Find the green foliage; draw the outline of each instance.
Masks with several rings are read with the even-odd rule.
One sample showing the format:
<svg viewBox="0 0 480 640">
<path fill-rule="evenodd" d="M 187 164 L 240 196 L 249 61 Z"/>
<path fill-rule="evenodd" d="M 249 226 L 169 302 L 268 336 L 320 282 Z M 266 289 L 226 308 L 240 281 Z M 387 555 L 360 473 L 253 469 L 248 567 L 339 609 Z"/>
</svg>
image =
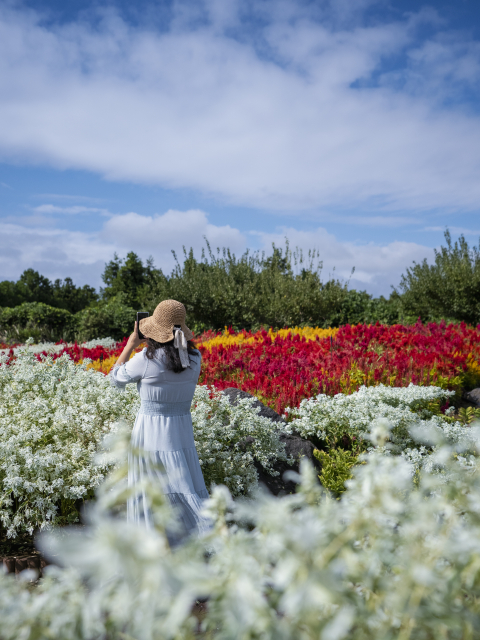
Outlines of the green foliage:
<svg viewBox="0 0 480 640">
<path fill-rule="evenodd" d="M 98 295 L 93 287 L 86 285 L 82 287 L 76 287 L 71 278 L 67 277 L 63 281 L 59 279 L 55 280 L 52 287 L 53 293 L 53 299 L 50 305 L 67 310 L 72 313 L 76 313 L 92 304 L 98 299 Z"/>
<path fill-rule="evenodd" d="M 446 246 L 435 251 L 435 264 L 429 265 L 426 259 L 421 264 L 415 263 L 402 277 L 399 288 L 402 293 L 402 302 L 405 314 L 421 317 L 423 321 L 434 321 L 442 319 L 456 321 L 463 321 L 473 324 L 480 322 L 480 246 L 470 248 L 463 235 L 453 244 L 450 232 L 445 231 Z"/>
<path fill-rule="evenodd" d="M 64 280 L 58 279 L 53 283 L 33 269 L 27 269 L 22 274 L 17 282 L 7 281 L 0 282 L 0 307 L 15 307 L 27 302 L 39 302 L 49 306 L 66 310 L 72 313 L 76 313 L 98 299 L 95 289 L 87 284 L 80 288 L 74 285 L 72 279 L 68 277 Z"/>
<path fill-rule="evenodd" d="M 102 278 L 106 286 L 102 291 L 103 299 L 109 301 L 121 294 L 126 305 L 138 309 L 144 294 L 144 287 L 149 288 L 163 276 L 161 270 L 155 268 L 153 264 L 153 259 L 149 258 L 144 265 L 140 258 L 133 252 L 129 252 L 125 259 L 121 259 L 115 252 L 113 260 L 106 264 Z"/>
<path fill-rule="evenodd" d="M 183 265 L 178 261 L 170 277 L 157 276 L 151 284 L 144 287 L 141 298 L 142 306 L 152 310 L 160 301 L 173 297 L 180 300 L 186 305 L 189 321 L 197 332 L 210 328 L 221 329 L 226 326 L 237 328 L 256 329 L 262 326 L 281 327 L 285 326 L 328 325 L 332 313 L 339 309 L 346 294 L 346 286 L 333 279 L 325 283 L 321 279 L 321 263 L 316 252 L 310 251 L 306 256 L 299 250 L 292 252 L 287 245 L 284 250 L 274 246 L 272 255 L 267 257 L 264 253 L 247 251 L 238 258 L 227 249 L 212 251 L 207 241 L 207 252 L 203 251 L 200 261 L 195 258 L 192 250 L 186 251 Z"/>
<path fill-rule="evenodd" d="M 119 340 L 133 331 L 135 319 L 135 310 L 127 304 L 128 297 L 122 291 L 107 301 L 102 301 L 81 311 L 75 315 L 75 336 L 78 341 L 85 341 L 96 338 L 109 336 L 115 339 Z"/>
<path fill-rule="evenodd" d="M 71 340 L 75 331 L 75 318 L 69 311 L 53 307 L 40 302 L 26 303 L 13 308 L 0 308 L 0 340 L 7 343 L 24 342 L 30 337 L 37 341 L 57 341 L 61 339 Z"/>
<path fill-rule="evenodd" d="M 388 300 L 382 296 L 376 299 L 365 291 L 358 291 L 353 289 L 347 291 L 339 308 L 330 317 L 329 326 L 341 326 L 347 324 L 373 324 L 377 322 L 389 325 L 397 323 L 402 321 L 402 308 L 400 296 L 394 292 Z"/>
<path fill-rule="evenodd" d="M 459 409 L 458 416 L 458 421 L 465 425 L 470 425 L 476 420 L 480 420 L 480 409 L 471 407 L 465 408 L 463 407 Z"/>
<path fill-rule="evenodd" d="M 35 321 L 27 326 L 16 323 L 16 330 L 8 334 L 17 337 L 31 335 L 39 339 L 56 339 L 67 335 L 82 339 L 110 336 L 121 337 L 130 331 L 136 310 L 144 309 L 152 312 L 160 301 L 172 298 L 181 300 L 187 308 L 188 322 L 196 333 L 209 329 L 218 330 L 228 326 L 238 329 L 256 330 L 261 327 L 308 326 L 333 327 L 347 324 L 372 323 L 390 324 L 415 322 L 419 316 L 425 321 L 451 320 L 475 323 L 480 321 L 480 248 L 470 248 L 463 236 L 453 244 L 448 230 L 445 234 L 446 246 L 435 252 L 435 264 L 429 265 L 426 260 L 407 269 L 399 285 L 400 292 L 394 289 L 389 299 L 382 296 L 374 298 L 365 291 L 348 290 L 348 284 L 331 277 L 327 282 L 321 279 L 322 263 L 316 250 L 305 254 L 299 249 L 291 251 L 287 240 L 285 249 L 274 246 L 272 254 L 246 251 L 238 258 L 226 248 L 213 251 L 207 241 L 200 259 L 195 258 L 193 250 L 184 250 L 184 262 L 180 262 L 175 254 L 176 264 L 171 274 L 167 276 L 148 259 L 145 263 L 132 251 L 123 259 L 116 254 L 105 266 L 100 301 L 92 286 L 76 287 L 70 278 L 52 282 L 32 269 L 27 269 L 17 282 L 0 281 L 0 307 L 16 307 L 26 303 L 40 303 L 77 314 L 74 323 L 66 323 L 62 329 Z M 28 327 L 34 327 L 34 333 L 28 334 Z"/>
<path fill-rule="evenodd" d="M 322 464 L 322 470 L 319 478 L 323 487 L 332 492 L 335 496 L 339 496 L 346 488 L 344 483 L 352 477 L 352 467 L 358 462 L 358 454 L 352 451 L 345 450 L 341 448 L 331 449 L 327 452 L 316 449 L 313 451 L 315 458 Z"/>
</svg>

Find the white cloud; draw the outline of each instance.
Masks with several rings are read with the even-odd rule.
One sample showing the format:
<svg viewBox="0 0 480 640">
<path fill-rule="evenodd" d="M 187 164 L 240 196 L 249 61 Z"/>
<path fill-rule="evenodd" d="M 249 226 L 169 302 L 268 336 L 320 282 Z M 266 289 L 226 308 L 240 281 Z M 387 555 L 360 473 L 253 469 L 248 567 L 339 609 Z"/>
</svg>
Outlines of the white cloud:
<svg viewBox="0 0 480 640">
<path fill-rule="evenodd" d="M 108 215 L 109 213 L 107 209 L 88 207 L 78 205 L 66 207 L 62 207 L 50 204 L 43 204 L 45 205 L 40 205 L 33 208 L 33 211 L 38 214 L 54 215 L 55 214 L 90 214 L 99 213 L 104 215 Z"/>
<path fill-rule="evenodd" d="M 397 286 L 403 273 L 412 265 L 413 261 L 420 262 L 425 258 L 430 260 L 433 256 L 433 249 L 414 242 L 404 242 L 396 241 L 385 244 L 342 242 L 324 228 L 319 228 L 309 231 L 301 231 L 291 228 L 283 228 L 280 232 L 259 234 L 266 249 L 274 243 L 278 246 L 284 245 L 285 236 L 289 240 L 291 249 L 298 246 L 305 252 L 309 249 L 318 249 L 320 258 L 323 262 L 323 280 L 333 277 L 350 282 L 349 287 L 361 290 L 365 289 L 376 296 L 382 294 L 388 297 L 391 291 L 391 285 Z M 356 269 L 351 277 L 352 268 Z"/>
<path fill-rule="evenodd" d="M 459 46 L 461 35 L 433 39 L 419 47 L 414 39 L 419 21 L 435 21 L 435 14 L 425 12 L 394 22 L 364 26 L 358 13 L 347 29 L 346 2 L 336 3 L 324 21 L 315 20 L 293 2 L 260 4 L 265 27 L 239 41 L 229 35 L 231 29 L 242 29 L 240 3 L 225 4 L 210 1 L 210 24 L 192 20 L 192 8 L 182 4 L 170 29 L 157 32 L 149 26 L 130 26 L 109 10 L 93 27 L 86 23 L 46 26 L 33 13 L 0 8 L 0 73 L 3 81 L 0 102 L 0 158 L 94 171 L 109 179 L 159 184 L 171 188 L 186 187 L 222 197 L 225 201 L 268 208 L 289 209 L 368 206 L 399 211 L 439 208 L 474 211 L 480 199 L 480 117 L 438 102 L 456 69 L 455 82 L 474 89 L 478 81 L 480 52 L 476 46 Z M 374 79 L 386 58 L 406 54 L 409 74 L 384 75 L 377 86 Z M 441 60 L 448 60 L 448 74 L 433 73 Z M 432 95 L 417 88 L 433 77 Z"/>
<path fill-rule="evenodd" d="M 171 249 L 176 251 L 180 259 L 183 255 L 181 246 L 193 247 L 199 258 L 201 250 L 205 245 L 204 236 L 208 239 L 214 249 L 218 246 L 229 246 L 234 252 L 242 253 L 246 246 L 246 239 L 238 230 L 228 226 L 217 226 L 210 224 L 205 213 L 197 210 L 183 212 L 171 210 L 162 215 L 150 217 L 131 213 L 113 216 L 107 220 L 99 233 L 74 232 L 63 229 L 44 229 L 39 226 L 28 227 L 20 223 L 0 223 L 0 280 L 17 279 L 24 269 L 33 268 L 51 279 L 70 276 L 79 284 L 88 283 L 97 287 L 101 285 L 101 275 L 105 263 L 112 258 L 115 251 L 122 257 L 129 251 L 135 251 L 143 260 L 152 255 L 156 264 L 169 273 L 175 264 Z"/>
<path fill-rule="evenodd" d="M 204 237 L 206 237 L 213 248 L 227 246 L 231 248 L 233 252 L 242 253 L 246 247 L 246 238 L 240 231 L 227 225 L 223 226 L 217 226 L 209 223 L 206 213 L 200 210 L 191 210 L 183 212 L 174 210 L 170 210 L 162 215 L 150 216 L 144 216 L 133 212 L 121 215 L 112 216 L 104 225 L 101 237 L 112 242 L 123 250 L 132 250 L 144 255 L 152 255 L 161 267 L 168 270 L 173 266 L 174 262 L 171 250 L 176 251 L 180 259 L 183 245 L 187 248 L 193 247 L 196 252 L 200 252 L 205 245 Z"/>
<path fill-rule="evenodd" d="M 472 229 L 464 227 L 453 226 L 449 226 L 448 229 L 452 234 L 458 235 L 475 236 L 480 237 L 480 229 Z M 434 226 L 430 227 L 426 227 L 425 231 L 438 231 L 445 232 L 446 228 L 447 227 Z"/>
<path fill-rule="evenodd" d="M 32 197 L 38 198 L 36 199 L 63 201 L 69 202 L 70 201 L 80 202 L 99 203 L 103 202 L 105 200 L 102 198 L 98 198 L 82 195 L 57 194 L 55 193 L 45 193 L 43 194 L 36 194 Z"/>
</svg>

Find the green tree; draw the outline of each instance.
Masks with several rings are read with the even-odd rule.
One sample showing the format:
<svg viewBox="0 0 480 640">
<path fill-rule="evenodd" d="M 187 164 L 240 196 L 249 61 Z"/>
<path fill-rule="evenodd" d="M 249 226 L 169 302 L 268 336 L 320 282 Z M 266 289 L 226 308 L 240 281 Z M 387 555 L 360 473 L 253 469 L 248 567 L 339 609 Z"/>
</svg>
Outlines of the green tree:
<svg viewBox="0 0 480 640">
<path fill-rule="evenodd" d="M 161 270 L 154 268 L 153 259 L 149 258 L 144 265 L 136 253 L 130 251 L 125 259 L 121 259 L 115 252 L 113 260 L 106 264 L 102 277 L 103 281 L 106 286 L 101 291 L 103 298 L 108 301 L 114 299 L 119 293 L 123 294 L 123 301 L 132 308 L 139 308 L 141 299 L 144 295 L 144 287 L 150 287 L 155 282 L 163 276 Z"/>
<path fill-rule="evenodd" d="M 14 307 L 22 303 L 24 300 L 18 290 L 16 282 L 10 281 L 5 280 L 0 282 L 0 308 L 5 307 Z"/>
<path fill-rule="evenodd" d="M 31 268 L 24 270 L 16 284 L 18 293 L 25 302 L 40 302 L 46 304 L 50 304 L 53 297 L 53 286 L 49 279 L 42 275 L 37 271 Z"/>
<path fill-rule="evenodd" d="M 98 295 L 93 287 L 86 285 L 79 287 L 75 286 L 71 278 L 68 277 L 63 280 L 59 279 L 55 280 L 52 289 L 52 306 L 68 310 L 72 313 L 76 313 L 81 310 L 89 306 L 98 299 Z"/>
<path fill-rule="evenodd" d="M 364 291 L 359 291 L 352 289 L 347 292 L 339 309 L 331 314 L 331 326 L 341 326 L 347 324 L 358 324 L 362 323 L 373 324 L 378 321 L 382 324 L 394 324 L 402 321 L 402 308 L 401 299 L 398 293 L 393 291 L 389 299 L 382 296 L 376 298 Z"/>
<path fill-rule="evenodd" d="M 7 281 L 0 282 L 0 307 L 15 307 L 24 303 L 42 303 L 52 307 L 64 309 L 72 313 L 76 313 L 98 299 L 98 296 L 94 288 L 88 285 L 77 287 L 69 276 L 63 280 L 57 279 L 53 284 L 50 280 L 33 269 L 27 269 L 22 274 L 17 282 Z"/>
<path fill-rule="evenodd" d="M 474 324 L 480 322 L 480 247 L 470 247 L 462 234 L 454 244 L 448 229 L 445 233 L 446 245 L 435 251 L 434 264 L 428 264 L 426 259 L 421 263 L 414 263 L 412 267 L 407 269 L 406 274 L 402 276 L 399 288 L 402 294 L 402 303 L 405 314 L 416 317 L 421 317 L 423 321 L 433 321 L 443 319 L 454 321 L 463 321 Z"/>
</svg>

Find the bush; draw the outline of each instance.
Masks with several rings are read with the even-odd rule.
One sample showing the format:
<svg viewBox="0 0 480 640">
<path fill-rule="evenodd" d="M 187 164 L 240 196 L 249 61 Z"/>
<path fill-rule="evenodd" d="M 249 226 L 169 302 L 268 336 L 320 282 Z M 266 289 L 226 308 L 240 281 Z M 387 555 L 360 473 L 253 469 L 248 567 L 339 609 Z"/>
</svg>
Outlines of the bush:
<svg viewBox="0 0 480 640">
<path fill-rule="evenodd" d="M 455 322 L 463 321 L 473 324 L 480 323 L 480 246 L 470 248 L 463 235 L 453 244 L 450 233 L 445 231 L 446 246 L 435 252 L 435 264 L 429 265 L 426 260 L 419 264 L 415 263 L 402 277 L 399 288 L 402 294 L 402 303 L 405 313 L 419 317 L 424 321 L 436 321 L 443 319 Z"/>
<path fill-rule="evenodd" d="M 92 496 L 92 491 L 100 482 L 107 467 L 96 464 L 94 458 L 98 445 L 122 416 L 133 421 L 138 403 L 138 395 L 133 387 L 125 394 L 120 394 L 111 386 L 108 378 L 92 370 L 86 370 L 86 365 L 77 365 L 66 355 L 53 360 L 50 356 L 39 361 L 34 353 L 25 348 L 10 365 L 4 364 L 7 356 L 0 356 L 0 520 L 8 535 L 15 536 L 18 531 L 40 529 L 52 523 L 75 520 L 78 515 L 78 502 Z"/>
<path fill-rule="evenodd" d="M 18 351 L 16 359 L 6 366 L 7 355 L 0 356 L 0 521 L 9 536 L 75 520 L 82 502 L 93 495 L 93 491 L 110 465 L 95 459 L 99 445 L 107 434 L 117 429 L 116 423 L 122 420 L 132 427 L 140 402 L 135 386 L 129 384 L 124 394 L 111 386 L 109 378 L 87 367 L 87 363 L 77 365 L 65 354 L 56 359 L 42 356 L 40 362 L 28 346 Z M 198 386 L 195 392 L 192 413 L 195 440 L 206 484 L 226 484 L 234 495 L 250 494 L 256 487 L 259 478 L 253 462 L 259 462 L 268 472 L 273 473 L 272 464 L 277 459 L 286 460 L 284 448 L 270 420 L 258 415 L 258 409 L 252 407 L 253 398 L 240 401 L 238 406 L 232 406 L 227 397 L 204 386 Z"/>
<path fill-rule="evenodd" d="M 298 408 L 287 408 L 286 413 L 290 416 L 289 428 L 306 438 L 314 437 L 329 447 L 336 447 L 355 441 L 359 445 L 370 442 L 366 438 L 373 422 L 377 419 L 387 419 L 394 429 L 394 433 L 405 434 L 411 425 L 418 422 L 433 420 L 442 427 L 447 424 L 443 415 L 438 415 L 434 407 L 440 402 L 444 403 L 455 394 L 435 386 L 416 386 L 411 384 L 407 387 L 390 387 L 380 384 L 369 387 L 361 386 L 359 390 L 349 394 L 338 393 L 334 397 L 320 394 L 314 398 L 302 400 Z"/>
<path fill-rule="evenodd" d="M 121 340 L 124 336 L 132 334 L 136 317 L 136 311 L 126 303 L 126 295 L 119 293 L 118 295 L 106 302 L 105 301 L 99 302 L 81 311 L 75 315 L 75 336 L 78 341 L 87 341 L 103 337 L 110 336 L 117 340 Z"/>
<path fill-rule="evenodd" d="M 417 443 L 428 437 L 439 439 L 455 446 L 462 441 L 465 451 L 471 451 L 477 435 L 474 430 L 465 428 L 464 423 L 456 420 L 450 415 L 452 408 L 444 415 L 439 409 L 456 393 L 436 387 L 409 386 L 404 388 L 388 387 L 381 384 L 374 387 L 363 387 L 349 395 L 339 393 L 332 397 L 321 394 L 314 398 L 302 400 L 298 409 L 286 409 L 291 419 L 286 430 L 299 433 L 302 437 L 311 439 L 324 449 L 346 448 L 357 454 L 370 449 L 372 445 L 369 433 L 372 428 L 382 435 L 388 422 L 388 445 L 383 451 L 388 455 L 400 455 L 413 464 L 416 470 L 433 464 L 435 449 Z M 417 430 L 417 438 L 412 437 L 412 428 Z"/>
<path fill-rule="evenodd" d="M 332 449 L 328 452 L 315 449 L 313 453 L 316 459 L 320 462 L 322 469 L 319 479 L 323 487 L 337 496 L 345 491 L 345 483 L 352 478 L 352 470 L 354 466 L 358 461 L 358 455 L 353 452 L 339 448 L 337 449 Z"/>
<path fill-rule="evenodd" d="M 382 296 L 376 299 L 365 291 L 358 291 L 353 289 L 347 291 L 345 296 L 338 310 L 334 310 L 330 316 L 328 322 L 329 326 L 336 327 L 342 326 L 348 324 L 374 324 L 378 322 L 385 325 L 391 325 L 408 320 L 406 321 L 416 320 L 416 318 L 404 318 L 404 313 L 400 296 L 394 292 L 388 300 Z"/>
<path fill-rule="evenodd" d="M 75 332 L 75 320 L 73 315 L 67 310 L 52 307 L 40 302 L 25 303 L 13 308 L 0 308 L 0 340 L 7 343 L 24 342 L 30 337 L 37 341 L 55 341 L 72 339 Z"/>
<path fill-rule="evenodd" d="M 232 405 L 227 397 L 221 392 L 198 385 L 195 391 L 192 412 L 195 442 L 207 488 L 213 485 L 225 484 L 234 496 L 251 494 L 257 487 L 258 475 L 253 462 L 258 461 L 271 475 L 277 475 L 271 464 L 277 460 L 286 460 L 285 447 L 279 440 L 279 433 L 275 430 L 271 420 L 258 415 L 259 409 L 252 406 L 255 398 L 246 398 L 239 400 L 237 405 Z"/>
</svg>

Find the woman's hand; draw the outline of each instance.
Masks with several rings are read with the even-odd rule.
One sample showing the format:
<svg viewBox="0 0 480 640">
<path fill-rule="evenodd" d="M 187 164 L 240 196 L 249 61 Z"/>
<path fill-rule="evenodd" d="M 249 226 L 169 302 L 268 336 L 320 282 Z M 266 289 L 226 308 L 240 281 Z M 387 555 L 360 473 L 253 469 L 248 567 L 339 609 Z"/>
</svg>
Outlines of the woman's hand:
<svg viewBox="0 0 480 640">
<path fill-rule="evenodd" d="M 126 345 L 123 350 L 115 365 L 115 366 L 119 366 L 128 362 L 132 353 L 143 341 L 138 335 L 136 322 L 134 328 L 134 332 L 130 336 L 128 340 Z"/>
<path fill-rule="evenodd" d="M 144 340 L 139 338 L 137 328 L 137 324 L 135 321 L 134 327 L 134 331 L 130 336 L 128 340 L 127 344 L 131 349 L 135 349 L 140 346 Z"/>
</svg>

